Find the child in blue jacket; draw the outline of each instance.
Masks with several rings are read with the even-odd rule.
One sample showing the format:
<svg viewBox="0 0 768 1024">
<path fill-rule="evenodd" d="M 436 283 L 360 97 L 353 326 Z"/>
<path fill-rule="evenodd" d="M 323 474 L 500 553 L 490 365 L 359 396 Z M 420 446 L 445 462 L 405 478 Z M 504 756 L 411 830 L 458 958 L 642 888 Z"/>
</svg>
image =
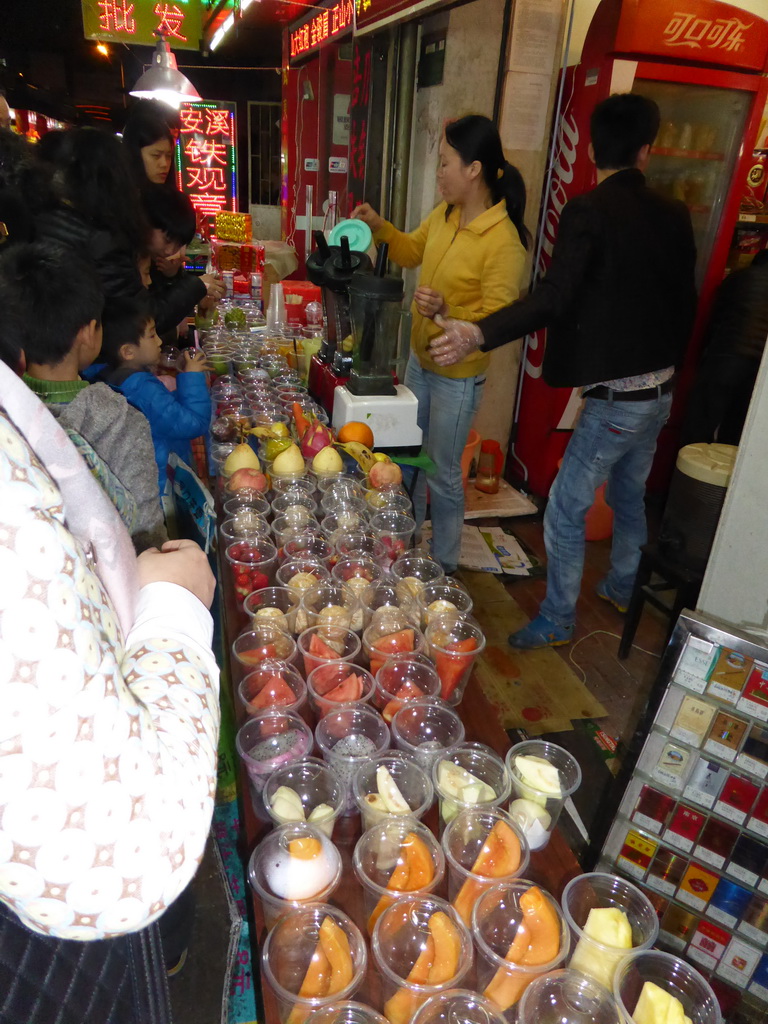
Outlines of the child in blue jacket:
<svg viewBox="0 0 768 1024">
<path fill-rule="evenodd" d="M 167 476 L 167 463 L 170 452 L 174 452 L 191 466 L 192 462 L 190 440 L 206 432 L 210 424 L 211 406 L 205 374 L 205 356 L 202 351 L 184 352 L 184 370 L 176 377 L 176 390 L 172 392 L 150 371 L 158 362 L 162 343 L 156 332 L 155 322 L 144 302 L 137 300 L 113 300 L 105 310 L 102 355 L 108 365 L 99 377 L 125 397 L 130 404 L 141 411 L 149 421 L 159 474 L 158 479 L 160 494 L 164 492 Z"/>
</svg>

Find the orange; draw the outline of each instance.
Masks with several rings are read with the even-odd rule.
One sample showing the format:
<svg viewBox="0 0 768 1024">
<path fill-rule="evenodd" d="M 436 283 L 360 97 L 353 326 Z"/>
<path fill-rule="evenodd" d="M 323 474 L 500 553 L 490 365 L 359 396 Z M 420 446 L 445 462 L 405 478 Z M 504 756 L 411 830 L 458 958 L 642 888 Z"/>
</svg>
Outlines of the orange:
<svg viewBox="0 0 768 1024">
<path fill-rule="evenodd" d="M 338 441 L 345 443 L 354 441 L 364 445 L 371 450 L 374 445 L 374 436 L 372 430 L 367 424 L 357 421 L 350 421 L 340 428 L 337 434 Z"/>
</svg>

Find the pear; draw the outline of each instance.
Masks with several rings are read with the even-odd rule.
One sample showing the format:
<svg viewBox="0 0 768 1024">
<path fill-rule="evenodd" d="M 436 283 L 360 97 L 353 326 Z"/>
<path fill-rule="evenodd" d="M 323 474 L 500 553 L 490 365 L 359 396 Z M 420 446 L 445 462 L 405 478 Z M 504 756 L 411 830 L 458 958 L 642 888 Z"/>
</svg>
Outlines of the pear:
<svg viewBox="0 0 768 1024">
<path fill-rule="evenodd" d="M 248 469 L 259 472 L 261 467 L 257 455 L 247 443 L 241 443 L 235 447 L 225 461 L 223 471 L 226 476 L 230 476 L 238 470 L 243 469 Z"/>
<path fill-rule="evenodd" d="M 328 475 L 339 473 L 343 470 L 343 462 L 339 453 L 336 448 L 331 445 L 327 445 L 318 452 L 314 457 L 312 463 L 312 469 L 316 472 Z"/>
<path fill-rule="evenodd" d="M 294 444 L 292 444 L 277 455 L 273 463 L 272 470 L 274 474 L 278 476 L 303 474 L 305 467 L 304 459 L 298 446 Z"/>
</svg>

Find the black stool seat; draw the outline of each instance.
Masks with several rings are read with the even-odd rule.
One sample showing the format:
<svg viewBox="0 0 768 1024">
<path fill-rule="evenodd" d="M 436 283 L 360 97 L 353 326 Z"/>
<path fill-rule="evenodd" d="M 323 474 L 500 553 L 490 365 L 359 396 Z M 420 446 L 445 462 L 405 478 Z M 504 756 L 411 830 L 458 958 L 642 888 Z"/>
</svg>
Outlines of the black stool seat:
<svg viewBox="0 0 768 1024">
<path fill-rule="evenodd" d="M 648 544 L 641 547 L 641 558 L 626 616 L 625 624 L 618 650 L 618 658 L 624 660 L 629 654 L 646 600 L 670 618 L 664 646 L 668 643 L 678 618 L 684 608 L 695 609 L 703 579 L 703 572 L 694 570 L 673 561 L 661 553 L 657 544 Z M 663 600 L 657 595 L 669 592 L 675 592 L 671 600 Z M 654 576 L 659 579 L 652 582 Z"/>
</svg>

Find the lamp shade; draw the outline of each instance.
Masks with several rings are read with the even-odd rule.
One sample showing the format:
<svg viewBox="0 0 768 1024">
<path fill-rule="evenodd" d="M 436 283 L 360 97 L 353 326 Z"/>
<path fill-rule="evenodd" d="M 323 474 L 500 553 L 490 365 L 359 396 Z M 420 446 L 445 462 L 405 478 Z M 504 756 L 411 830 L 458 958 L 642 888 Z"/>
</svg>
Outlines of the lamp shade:
<svg viewBox="0 0 768 1024">
<path fill-rule="evenodd" d="M 178 109 L 183 101 L 202 99 L 190 81 L 178 69 L 176 59 L 162 35 L 158 40 L 153 56 L 151 65 L 139 78 L 130 94 L 140 98 L 157 100 Z"/>
</svg>

